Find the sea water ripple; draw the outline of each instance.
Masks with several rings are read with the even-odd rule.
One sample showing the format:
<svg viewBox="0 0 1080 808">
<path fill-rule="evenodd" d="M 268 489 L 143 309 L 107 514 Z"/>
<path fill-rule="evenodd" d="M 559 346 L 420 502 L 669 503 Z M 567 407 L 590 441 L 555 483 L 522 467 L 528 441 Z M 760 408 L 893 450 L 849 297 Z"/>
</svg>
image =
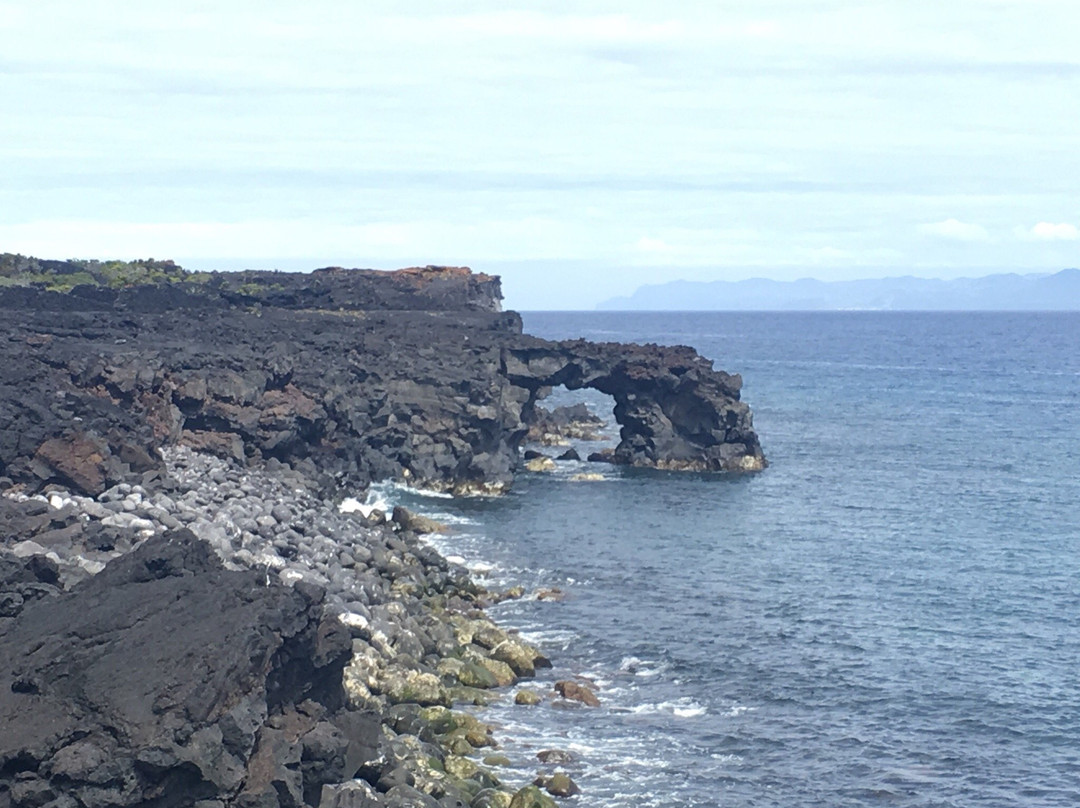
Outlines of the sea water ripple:
<svg viewBox="0 0 1080 808">
<path fill-rule="evenodd" d="M 594 683 L 603 705 L 595 710 L 498 706 L 492 710 L 515 772 L 528 779 L 540 768 L 535 751 L 552 747 L 571 750 L 578 760 L 568 768 L 585 792 L 570 804 L 609 806 L 1070 806 L 1080 804 L 1080 628 L 1080 407 L 1080 316 L 1069 314 L 536 314 L 526 314 L 526 329 L 539 335 L 690 344 L 745 380 L 744 392 L 772 466 L 759 476 L 727 478 L 604 468 L 604 479 L 578 484 L 571 473 L 521 475 L 512 493 L 499 499 L 437 501 L 400 489 L 391 498 L 453 523 L 453 533 L 432 540 L 485 574 L 492 586 L 560 587 L 567 595 L 561 603 L 527 598 L 494 606 L 493 615 L 541 646 L 557 663 L 535 686 L 548 689 L 555 678 L 580 676 Z M 610 401 L 588 390 L 588 404 L 610 415 Z"/>
</svg>

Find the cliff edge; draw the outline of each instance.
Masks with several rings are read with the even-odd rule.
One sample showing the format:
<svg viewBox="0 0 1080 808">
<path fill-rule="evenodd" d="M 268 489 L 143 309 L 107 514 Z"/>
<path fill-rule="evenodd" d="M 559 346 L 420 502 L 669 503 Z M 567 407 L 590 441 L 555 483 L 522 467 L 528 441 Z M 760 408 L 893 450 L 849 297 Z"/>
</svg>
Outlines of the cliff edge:
<svg viewBox="0 0 1080 808">
<path fill-rule="evenodd" d="M 169 262 L 58 262 L 0 255 L 0 476 L 35 490 L 55 482 L 92 496 L 131 477 L 151 478 L 163 470 L 158 447 L 179 444 L 242 461 L 270 458 L 306 466 L 332 484 L 360 485 L 387 477 L 453 492 L 505 490 L 512 482 L 537 400 L 553 385 L 594 388 L 612 396 L 621 435 L 613 460 L 631 466 L 709 471 L 754 471 L 766 465 L 747 405 L 740 400 L 741 378 L 719 371 L 690 348 L 543 340 L 524 335 L 519 315 L 502 311 L 499 279 L 460 268 L 430 267 L 393 271 L 326 269 L 309 273 L 190 273 Z"/>
</svg>

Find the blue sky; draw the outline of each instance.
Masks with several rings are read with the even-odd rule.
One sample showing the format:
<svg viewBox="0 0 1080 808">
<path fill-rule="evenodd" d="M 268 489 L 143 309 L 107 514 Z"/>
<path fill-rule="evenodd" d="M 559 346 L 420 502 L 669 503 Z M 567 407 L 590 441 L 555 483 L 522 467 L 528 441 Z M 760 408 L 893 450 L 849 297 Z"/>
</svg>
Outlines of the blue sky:
<svg viewBox="0 0 1080 808">
<path fill-rule="evenodd" d="M 460 264 L 503 275 L 508 305 L 520 308 L 583 308 L 647 282 L 758 277 L 840 279 L 898 274 L 951 277 L 997 271 L 1051 271 L 1080 264 L 1080 5 L 1073 0 L 658 2 L 491 3 L 411 2 L 72 2 L 0 2 L 0 249 L 52 257 L 172 257 L 193 268 L 368 266 L 384 268 L 427 263 Z"/>
</svg>

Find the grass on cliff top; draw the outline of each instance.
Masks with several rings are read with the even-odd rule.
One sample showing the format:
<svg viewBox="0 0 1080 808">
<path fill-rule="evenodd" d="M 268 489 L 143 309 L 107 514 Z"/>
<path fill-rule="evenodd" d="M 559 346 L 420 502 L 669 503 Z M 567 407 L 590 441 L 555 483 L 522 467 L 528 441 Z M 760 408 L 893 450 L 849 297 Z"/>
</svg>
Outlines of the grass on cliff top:
<svg viewBox="0 0 1080 808">
<path fill-rule="evenodd" d="M 86 260 L 52 261 L 3 252 L 0 256 L 0 286 L 32 286 L 65 293 L 78 286 L 86 285 L 118 289 L 144 285 L 160 285 L 174 283 L 206 283 L 212 277 L 211 273 L 188 271 L 171 261 L 159 261 L 151 258 L 132 261 L 108 261 Z"/>
</svg>

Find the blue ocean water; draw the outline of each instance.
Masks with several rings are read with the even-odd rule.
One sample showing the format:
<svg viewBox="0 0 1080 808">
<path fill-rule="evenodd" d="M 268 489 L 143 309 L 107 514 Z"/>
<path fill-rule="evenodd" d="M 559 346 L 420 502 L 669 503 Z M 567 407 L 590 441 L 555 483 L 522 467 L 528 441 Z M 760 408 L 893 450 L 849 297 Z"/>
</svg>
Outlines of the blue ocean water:
<svg viewBox="0 0 1080 808">
<path fill-rule="evenodd" d="M 565 600 L 503 603 L 493 612 L 549 652 L 557 667 L 536 684 L 542 690 L 555 678 L 587 677 L 604 703 L 599 709 L 500 705 L 490 710 L 520 777 L 536 773 L 538 748 L 568 748 L 577 760 L 567 768 L 585 792 L 569 804 L 597 806 L 1080 806 L 1080 314 L 760 313 L 534 313 L 525 315 L 526 331 L 544 337 L 690 344 L 730 372 L 739 372 L 771 467 L 757 476 L 734 477 L 635 471 L 584 463 L 564 466 L 555 474 L 523 474 L 511 495 L 492 499 L 438 500 L 412 496 L 410 504 L 453 520 L 458 530 L 440 543 L 503 583 L 561 587 Z M 591 391 L 584 400 L 610 419 L 611 401 Z M 600 481 L 573 481 L 583 471 L 604 473 Z M 578 399 L 556 391 L 554 403 Z"/>
</svg>

